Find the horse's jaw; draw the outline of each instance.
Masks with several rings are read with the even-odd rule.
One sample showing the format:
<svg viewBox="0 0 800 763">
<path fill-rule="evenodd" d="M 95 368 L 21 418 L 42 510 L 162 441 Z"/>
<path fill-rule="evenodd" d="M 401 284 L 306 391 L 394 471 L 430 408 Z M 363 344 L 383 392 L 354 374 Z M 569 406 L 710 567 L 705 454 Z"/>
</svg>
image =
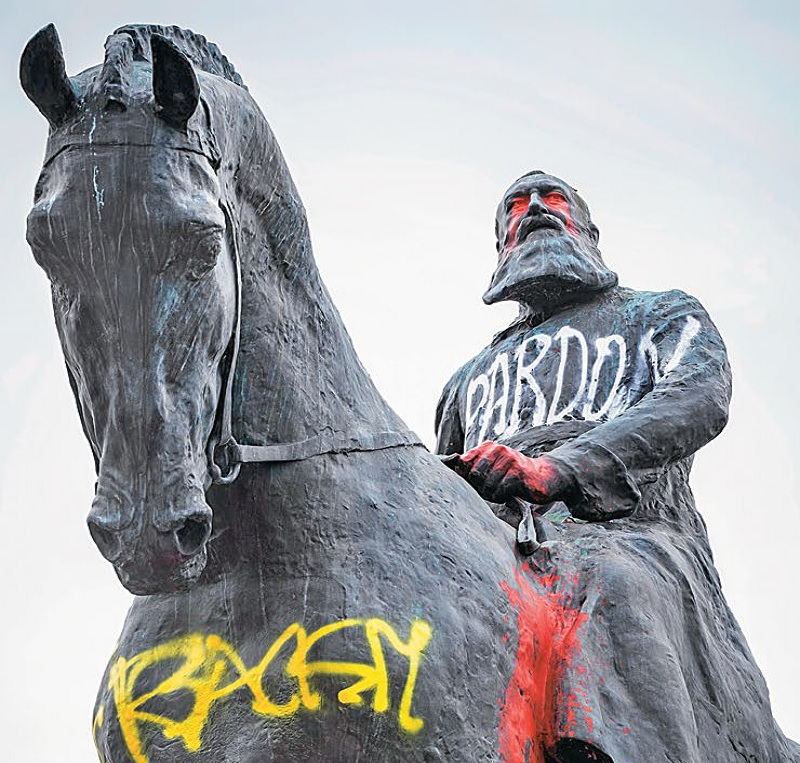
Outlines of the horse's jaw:
<svg viewBox="0 0 800 763">
<path fill-rule="evenodd" d="M 122 584 L 131 594 L 143 596 L 148 595 L 181 593 L 189 590 L 197 583 L 205 568 L 207 560 L 207 550 L 205 546 L 201 551 L 187 559 L 177 560 L 176 564 L 160 568 L 151 567 L 147 568 L 130 565 L 114 565 L 115 573 Z"/>
</svg>

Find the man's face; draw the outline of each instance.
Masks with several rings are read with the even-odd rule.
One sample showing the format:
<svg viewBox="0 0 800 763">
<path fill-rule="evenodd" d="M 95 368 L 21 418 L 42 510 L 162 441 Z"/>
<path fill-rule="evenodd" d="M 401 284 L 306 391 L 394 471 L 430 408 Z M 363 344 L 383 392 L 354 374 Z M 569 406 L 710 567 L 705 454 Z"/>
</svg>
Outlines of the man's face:
<svg viewBox="0 0 800 763">
<path fill-rule="evenodd" d="M 505 194 L 497 212 L 498 264 L 489 289 L 483 297 L 487 304 L 510 299 L 526 303 L 539 313 L 568 300 L 581 292 L 598 290 L 617 282 L 615 274 L 605 268 L 597 248 L 598 232 L 590 219 L 587 207 L 571 187 L 556 177 L 544 174 L 525 176 L 514 183 Z"/>
<path fill-rule="evenodd" d="M 506 193 L 497 211 L 499 261 L 503 260 L 511 250 L 530 237 L 567 233 L 577 239 L 588 233 L 589 220 L 583 208 L 576 200 L 573 190 L 557 178 L 546 175 L 532 175 L 517 181 Z M 581 224 L 582 231 L 576 225 L 576 217 Z"/>
</svg>

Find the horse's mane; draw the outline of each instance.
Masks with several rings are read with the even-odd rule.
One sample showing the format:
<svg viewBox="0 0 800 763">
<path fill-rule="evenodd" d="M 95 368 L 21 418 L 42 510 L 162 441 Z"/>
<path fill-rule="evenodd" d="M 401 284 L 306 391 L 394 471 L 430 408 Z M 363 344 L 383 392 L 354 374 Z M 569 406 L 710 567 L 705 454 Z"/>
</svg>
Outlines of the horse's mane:
<svg viewBox="0 0 800 763">
<path fill-rule="evenodd" d="M 210 42 L 202 35 L 178 27 L 150 24 L 133 24 L 120 27 L 106 40 L 106 64 L 119 58 L 114 52 L 121 47 L 127 48 L 132 44 L 132 57 L 134 61 L 152 62 L 150 39 L 153 34 L 161 35 L 174 44 L 195 66 L 203 71 L 222 77 L 246 89 L 242 79 L 233 66 L 214 43 Z"/>
</svg>

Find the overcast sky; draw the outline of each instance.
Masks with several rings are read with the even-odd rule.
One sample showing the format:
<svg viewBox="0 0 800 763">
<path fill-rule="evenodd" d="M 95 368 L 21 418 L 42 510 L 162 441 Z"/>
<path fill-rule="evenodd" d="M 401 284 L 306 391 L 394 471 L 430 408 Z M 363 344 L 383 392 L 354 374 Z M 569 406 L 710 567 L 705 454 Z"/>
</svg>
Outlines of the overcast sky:
<svg viewBox="0 0 800 763">
<path fill-rule="evenodd" d="M 3 102 L 1 175 L 2 311 L 0 542 L 3 608 L 0 675 L 4 758 L 19 763 L 91 761 L 90 716 L 95 693 L 130 599 L 92 544 L 85 526 L 94 480 L 90 451 L 81 434 L 54 330 L 46 280 L 33 261 L 24 239 L 24 223 L 44 150 L 46 122 L 22 94 L 17 81 L 18 56 L 30 35 L 52 20 L 59 29 L 71 75 L 101 60 L 105 37 L 126 22 L 174 23 L 205 34 L 233 61 L 278 135 L 308 211 L 319 265 L 365 364 L 388 399 L 411 426 L 432 444 L 432 414 L 441 387 L 454 369 L 475 353 L 515 312 L 509 305 L 487 308 L 479 301 L 494 266 L 493 212 L 505 187 L 525 170 L 543 168 L 576 185 L 591 206 L 606 260 L 627 286 L 648 289 L 681 288 L 701 298 L 728 342 L 735 387 L 731 424 L 697 459 L 693 481 L 727 594 L 771 689 L 775 715 L 786 732 L 800 739 L 800 612 L 800 507 L 796 469 L 800 456 L 800 394 L 798 388 L 800 177 L 800 3 L 680 1 L 660 4 L 636 2 L 451 2 L 405 0 L 390 12 L 375 2 L 227 2 L 213 9 L 168 0 L 103 3 L 4 0 L 0 74 Z"/>
</svg>

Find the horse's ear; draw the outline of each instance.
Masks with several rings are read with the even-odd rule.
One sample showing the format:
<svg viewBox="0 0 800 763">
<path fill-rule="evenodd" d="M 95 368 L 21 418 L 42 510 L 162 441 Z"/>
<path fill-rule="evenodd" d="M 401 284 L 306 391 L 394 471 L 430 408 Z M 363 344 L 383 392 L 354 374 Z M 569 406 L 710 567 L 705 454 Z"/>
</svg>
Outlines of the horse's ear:
<svg viewBox="0 0 800 763">
<path fill-rule="evenodd" d="M 159 116 L 177 128 L 184 130 L 188 121 L 196 109 L 199 101 L 199 84 L 190 60 L 168 40 L 160 35 L 154 34 L 150 37 L 153 63 L 153 92 L 156 103 L 159 108 Z"/>
<path fill-rule="evenodd" d="M 63 123 L 76 109 L 76 96 L 66 72 L 64 59 L 59 37 L 54 25 L 49 24 L 32 37 L 25 47 L 20 60 L 20 82 L 25 93 L 47 119 L 52 127 L 56 127 Z"/>
</svg>

